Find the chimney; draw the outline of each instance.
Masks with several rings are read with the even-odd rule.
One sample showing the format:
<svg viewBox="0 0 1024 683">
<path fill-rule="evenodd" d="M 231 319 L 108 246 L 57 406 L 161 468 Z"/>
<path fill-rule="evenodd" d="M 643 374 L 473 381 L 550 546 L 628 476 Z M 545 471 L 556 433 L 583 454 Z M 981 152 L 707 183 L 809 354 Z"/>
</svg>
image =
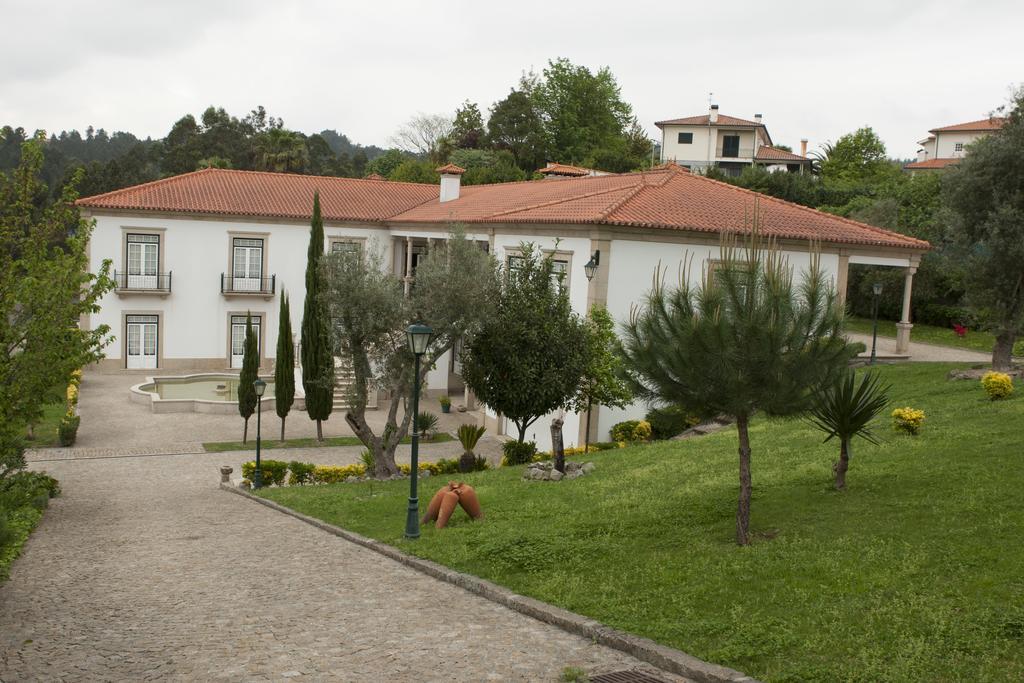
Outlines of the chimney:
<svg viewBox="0 0 1024 683">
<path fill-rule="evenodd" d="M 461 175 L 465 172 L 465 169 L 450 163 L 436 169 L 436 172 L 440 173 L 440 202 L 442 203 L 458 199 L 460 194 Z"/>
<path fill-rule="evenodd" d="M 762 113 L 758 113 L 754 115 L 754 117 L 755 123 L 760 124 L 758 125 L 762 124 Z"/>
<path fill-rule="evenodd" d="M 715 104 L 710 106 L 709 123 L 717 123 L 718 119 L 719 109 L 719 105 Z"/>
<path fill-rule="evenodd" d="M 804 138 L 800 140 L 800 155 L 806 157 L 807 153 L 808 139 Z"/>
</svg>

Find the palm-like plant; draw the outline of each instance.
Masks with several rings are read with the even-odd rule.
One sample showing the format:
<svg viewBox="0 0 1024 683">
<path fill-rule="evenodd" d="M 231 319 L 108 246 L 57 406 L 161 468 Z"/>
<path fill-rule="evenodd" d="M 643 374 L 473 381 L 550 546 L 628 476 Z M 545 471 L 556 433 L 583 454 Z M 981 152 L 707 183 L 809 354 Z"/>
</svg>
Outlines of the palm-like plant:
<svg viewBox="0 0 1024 683">
<path fill-rule="evenodd" d="M 459 468 L 460 472 L 472 472 L 476 467 L 476 458 L 474 449 L 480 439 L 487 429 L 483 426 L 479 426 L 471 424 L 461 424 L 457 431 L 458 438 L 464 450 L 464 452 L 459 461 Z"/>
<path fill-rule="evenodd" d="M 835 465 L 835 488 L 840 491 L 845 488 L 851 450 L 851 441 L 857 435 L 872 443 L 878 444 L 869 426 L 872 419 L 879 415 L 889 402 L 888 396 L 889 386 L 882 383 L 878 375 L 867 373 L 857 382 L 855 374 L 851 369 L 834 384 L 820 393 L 809 413 L 810 422 L 827 434 L 825 442 L 836 436 L 840 441 L 840 459 Z"/>
<path fill-rule="evenodd" d="M 438 417 L 428 411 L 421 411 L 415 416 L 414 423 L 414 431 L 419 434 L 421 438 L 426 438 L 436 427 L 438 423 Z"/>
</svg>

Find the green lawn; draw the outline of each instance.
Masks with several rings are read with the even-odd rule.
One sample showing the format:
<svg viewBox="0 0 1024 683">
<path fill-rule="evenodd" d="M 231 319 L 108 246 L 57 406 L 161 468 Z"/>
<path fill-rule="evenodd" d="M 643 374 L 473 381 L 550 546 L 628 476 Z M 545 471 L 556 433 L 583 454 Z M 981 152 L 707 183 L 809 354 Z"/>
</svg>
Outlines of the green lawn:
<svg viewBox="0 0 1024 683">
<path fill-rule="evenodd" d="M 958 337 L 953 329 L 915 323 L 911 333 L 911 341 L 973 350 L 985 353 L 992 353 L 995 341 L 994 336 L 989 332 L 973 330 L 969 330 L 963 338 Z M 863 318 L 847 318 L 846 327 L 848 331 L 871 335 L 872 331 L 872 320 Z M 887 320 L 878 320 L 878 336 L 891 337 L 896 337 L 896 322 Z M 1015 347 L 1015 355 L 1024 355 L 1024 342 L 1019 342 Z"/>
<path fill-rule="evenodd" d="M 47 447 L 59 445 L 58 434 L 58 428 L 61 420 L 67 409 L 65 401 L 61 401 L 43 406 L 43 416 L 40 422 L 34 428 L 35 439 L 27 439 L 27 429 L 25 443 L 26 447 Z"/>
<path fill-rule="evenodd" d="M 266 449 L 293 448 L 334 447 L 345 446 L 359 446 L 363 444 L 356 436 L 326 437 L 322 443 L 313 438 L 288 439 L 284 441 L 267 439 L 261 440 L 261 448 Z M 255 436 L 246 443 L 240 441 L 220 442 L 208 442 L 202 444 L 206 452 L 223 452 L 228 451 L 251 450 L 255 449 Z M 420 440 L 420 443 L 440 443 L 452 441 L 454 437 L 447 433 L 437 433 L 429 438 Z M 411 443 L 411 437 L 406 437 L 401 443 Z"/>
<path fill-rule="evenodd" d="M 758 420 L 752 427 L 754 493 L 752 524 L 759 540 L 744 549 L 733 544 L 737 481 L 736 437 L 733 429 L 687 442 L 670 442 L 594 454 L 597 470 L 587 478 L 559 483 L 520 481 L 521 467 L 464 475 L 477 488 L 487 517 L 473 524 L 458 510 L 449 529 L 425 528 L 419 542 L 402 539 L 407 485 L 402 482 L 266 489 L 262 495 L 328 521 L 549 602 L 770 681 L 1018 681 L 1024 679 L 1024 515 L 1019 495 L 1024 486 L 1020 435 L 1024 411 L 1024 386 L 1009 401 L 989 402 L 976 382 L 947 382 L 948 364 L 907 364 L 880 367 L 893 386 L 894 405 L 923 408 L 928 417 L 920 437 L 899 436 L 880 418 L 881 446 L 856 443 L 846 493 L 830 490 L 831 465 L 838 448 L 803 422 Z M 423 505 L 437 485 L 427 479 Z"/>
</svg>

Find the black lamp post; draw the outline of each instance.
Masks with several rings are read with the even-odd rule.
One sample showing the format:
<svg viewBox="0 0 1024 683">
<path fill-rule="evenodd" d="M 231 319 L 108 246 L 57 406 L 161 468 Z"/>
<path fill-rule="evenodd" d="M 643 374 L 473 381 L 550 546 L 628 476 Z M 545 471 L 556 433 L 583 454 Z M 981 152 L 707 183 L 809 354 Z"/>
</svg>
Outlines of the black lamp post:
<svg viewBox="0 0 1024 683">
<path fill-rule="evenodd" d="M 875 282 L 872 287 L 873 295 L 872 316 L 873 320 L 872 345 L 869 364 L 874 365 L 876 358 L 877 333 L 878 323 L 878 318 L 879 298 L 882 292 L 883 287 L 881 283 Z"/>
<path fill-rule="evenodd" d="M 256 454 L 253 487 L 258 490 L 262 486 L 261 457 L 261 402 L 267 386 L 266 382 L 259 378 L 254 381 L 254 389 L 257 396 L 257 424 L 256 447 Z"/>
<path fill-rule="evenodd" d="M 405 538 L 416 539 L 420 536 L 418 508 L 418 435 L 415 424 L 418 413 L 418 402 L 420 390 L 420 382 L 419 377 L 421 356 L 426 352 L 433 335 L 433 330 L 428 326 L 421 324 L 412 324 L 407 330 L 409 350 L 414 354 L 415 359 L 414 368 L 412 436 L 411 445 L 410 490 L 408 505 Z"/>
</svg>

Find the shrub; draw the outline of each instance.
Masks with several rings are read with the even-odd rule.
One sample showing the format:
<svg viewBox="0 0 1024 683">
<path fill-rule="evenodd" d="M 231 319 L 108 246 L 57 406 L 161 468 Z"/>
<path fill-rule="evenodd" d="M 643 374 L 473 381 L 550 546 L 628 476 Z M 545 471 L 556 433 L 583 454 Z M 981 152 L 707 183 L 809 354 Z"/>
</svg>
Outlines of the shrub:
<svg viewBox="0 0 1024 683">
<path fill-rule="evenodd" d="M 464 452 L 460 460 L 460 471 L 465 472 L 474 471 L 476 458 L 474 450 L 479 440 L 487 429 L 483 426 L 479 426 L 472 424 L 461 424 L 457 432 L 458 438 L 463 448 Z"/>
<path fill-rule="evenodd" d="M 15 510 L 22 507 L 31 506 L 41 510 L 47 506 L 48 499 L 60 495 L 60 486 L 56 479 L 44 473 L 31 471 L 20 471 L 0 480 L 0 509 Z"/>
<path fill-rule="evenodd" d="M 517 465 L 531 462 L 537 451 L 535 442 L 520 442 L 516 440 L 509 440 L 503 446 L 503 455 L 502 465 Z"/>
<path fill-rule="evenodd" d="M 289 472 L 288 485 L 304 485 L 313 481 L 313 472 L 316 466 L 312 463 L 305 463 L 297 461 L 291 461 L 288 466 Z"/>
<path fill-rule="evenodd" d="M 1013 392 L 1013 386 L 1011 376 L 1005 373 L 990 371 L 985 373 L 981 379 L 981 383 L 986 393 L 991 400 L 997 400 L 1009 397 Z"/>
<path fill-rule="evenodd" d="M 8 522 L 7 513 L 3 508 L 0 508 L 0 548 L 1 548 L 10 542 L 14 538 L 14 533 Z"/>
<path fill-rule="evenodd" d="M 284 485 L 289 466 L 287 462 L 267 459 L 261 459 L 262 486 L 276 485 L 280 486 Z M 242 464 L 242 476 L 252 482 L 255 471 L 255 462 L 251 461 Z"/>
<path fill-rule="evenodd" d="M 645 420 L 629 420 L 615 424 L 611 429 L 610 433 L 613 441 L 618 442 L 624 442 L 645 441 L 650 440 L 652 433 L 651 424 Z"/>
<path fill-rule="evenodd" d="M 422 437 L 426 437 L 428 433 L 434 430 L 438 423 L 438 417 L 428 411 L 421 411 L 415 416 L 414 425 L 414 431 Z"/>
<path fill-rule="evenodd" d="M 916 435 L 920 433 L 925 419 L 925 415 L 924 411 L 908 407 L 896 408 L 891 415 L 893 419 L 893 428 L 897 431 L 912 435 Z"/>
<path fill-rule="evenodd" d="M 366 472 L 365 467 L 361 464 L 352 464 L 341 466 L 331 466 L 319 465 L 314 467 L 313 476 L 313 482 L 320 484 L 328 484 L 341 482 L 350 478 L 363 476 Z"/>
<path fill-rule="evenodd" d="M 601 442 L 591 443 L 590 447 L 592 451 L 601 451 L 617 449 L 625 447 L 623 443 L 612 441 L 610 442 Z"/>
<path fill-rule="evenodd" d="M 669 406 L 662 408 L 655 408 L 648 412 L 645 419 L 650 425 L 652 438 L 656 440 L 664 440 L 669 439 L 698 424 L 700 419 L 688 414 L 678 406 Z"/>
<path fill-rule="evenodd" d="M 58 439 L 61 446 L 66 447 L 72 446 L 75 442 L 77 437 L 77 430 L 80 424 L 80 416 L 76 415 L 69 411 L 62 418 L 58 428 Z"/>
<path fill-rule="evenodd" d="M 74 383 L 70 383 L 67 388 L 66 394 L 67 406 L 72 407 L 77 405 L 79 393 L 78 385 Z"/>
<path fill-rule="evenodd" d="M 360 461 L 367 472 L 372 472 L 375 468 L 375 455 L 368 449 L 364 449 L 360 454 Z"/>
</svg>

